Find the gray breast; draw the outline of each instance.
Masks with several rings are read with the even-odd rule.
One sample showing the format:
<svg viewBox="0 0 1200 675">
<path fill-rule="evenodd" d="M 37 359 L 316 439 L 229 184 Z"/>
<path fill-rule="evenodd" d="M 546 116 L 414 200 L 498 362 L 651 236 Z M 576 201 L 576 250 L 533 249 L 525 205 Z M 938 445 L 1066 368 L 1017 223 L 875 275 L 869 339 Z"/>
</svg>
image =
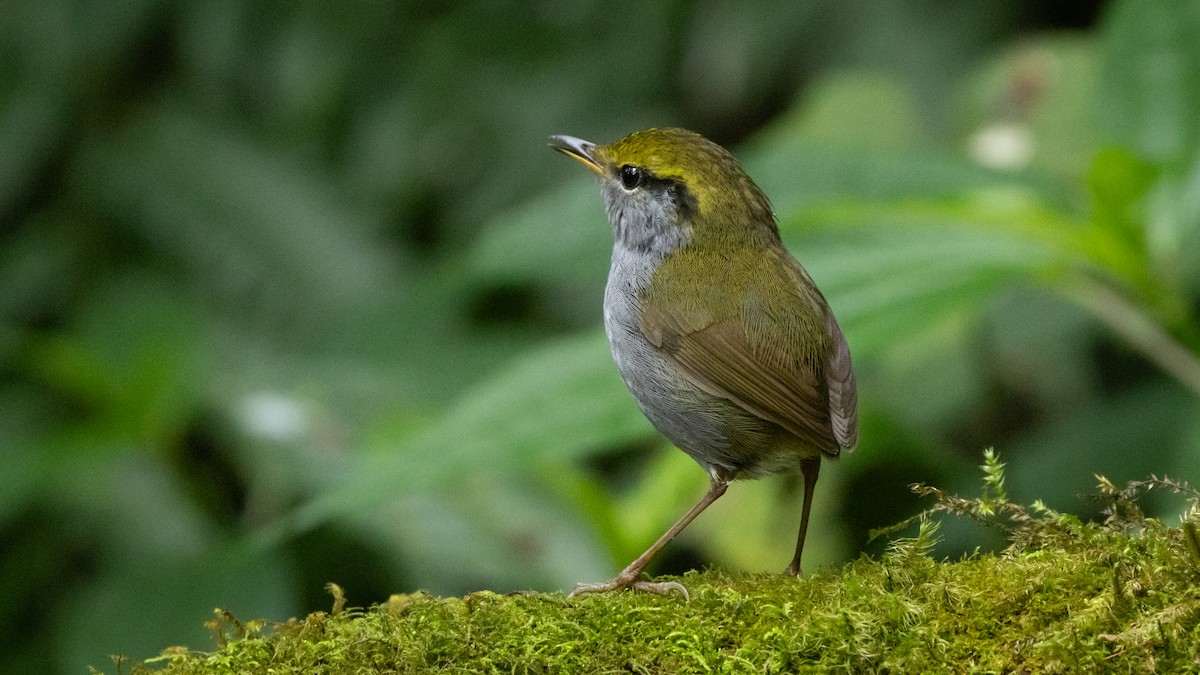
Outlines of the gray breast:
<svg viewBox="0 0 1200 675">
<path fill-rule="evenodd" d="M 637 313 L 639 294 L 646 286 L 657 263 L 654 255 L 644 251 L 634 251 L 617 244 L 614 248 L 604 305 L 605 326 L 612 354 L 621 376 L 643 412 L 661 434 L 692 457 L 708 471 L 718 467 L 748 477 L 785 468 L 747 462 L 750 456 L 762 456 L 757 452 L 746 452 L 752 448 L 731 448 L 730 426 L 736 426 L 742 443 L 759 428 L 764 446 L 772 444 L 775 430 L 730 402 L 702 391 L 684 379 L 644 336 L 639 328 Z M 792 466 L 794 459 L 785 463 Z"/>
</svg>

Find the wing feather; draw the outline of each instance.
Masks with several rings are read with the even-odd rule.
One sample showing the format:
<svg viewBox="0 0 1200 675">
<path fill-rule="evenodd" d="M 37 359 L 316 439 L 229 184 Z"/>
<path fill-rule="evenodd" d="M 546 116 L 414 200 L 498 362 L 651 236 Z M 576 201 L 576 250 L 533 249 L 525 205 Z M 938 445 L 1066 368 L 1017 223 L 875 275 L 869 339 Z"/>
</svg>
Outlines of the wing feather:
<svg viewBox="0 0 1200 675">
<path fill-rule="evenodd" d="M 728 400 L 760 418 L 775 423 L 814 448 L 833 454 L 854 445 L 857 437 L 856 388 L 848 346 L 828 306 L 798 263 L 785 255 L 792 295 L 756 293 L 753 288 L 743 288 L 734 307 L 722 318 L 683 303 L 669 307 L 643 303 L 642 333 L 698 387 L 709 394 Z M 755 337 L 785 335 L 783 340 L 754 339 Z"/>
</svg>

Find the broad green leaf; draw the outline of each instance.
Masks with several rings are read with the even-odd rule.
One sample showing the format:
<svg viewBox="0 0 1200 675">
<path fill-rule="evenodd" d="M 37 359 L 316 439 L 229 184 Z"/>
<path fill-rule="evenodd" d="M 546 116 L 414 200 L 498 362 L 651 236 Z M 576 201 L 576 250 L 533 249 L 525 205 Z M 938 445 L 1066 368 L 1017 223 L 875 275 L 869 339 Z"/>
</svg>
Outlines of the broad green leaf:
<svg viewBox="0 0 1200 675">
<path fill-rule="evenodd" d="M 381 444 L 344 480 L 332 482 L 327 491 L 297 513 L 294 522 L 280 524 L 285 530 L 292 527 L 308 528 L 338 514 L 351 514 L 396 496 L 447 486 L 457 479 L 482 469 L 517 473 L 534 469 L 541 461 L 581 457 L 598 449 L 626 443 L 654 433 L 629 396 L 611 361 L 603 335 L 594 333 L 551 343 L 515 359 L 507 368 L 477 384 L 426 429 L 388 443 L 377 439 Z M 282 531 L 266 532 L 267 539 Z"/>
<path fill-rule="evenodd" d="M 1110 5 L 1102 30 L 1102 49 L 1103 67 L 1098 111 L 1104 120 L 1110 141 L 1129 148 L 1141 156 L 1175 167 L 1186 166 L 1196 157 L 1200 144 L 1200 42 L 1195 39 L 1200 32 L 1200 4 L 1192 0 L 1121 0 Z"/>
<path fill-rule="evenodd" d="M 589 174 L 571 181 L 565 187 L 549 191 L 519 207 L 497 217 L 473 244 L 466 262 L 480 278 L 492 282 L 536 282 L 552 289 L 564 287 L 595 299 L 594 313 L 598 320 L 600 313 L 600 300 L 608 269 L 612 238 L 599 188 L 594 178 Z M 562 171 L 587 173 L 585 169 L 560 156 Z"/>
<path fill-rule="evenodd" d="M 920 118 L 914 94 L 897 78 L 882 73 L 849 72 L 835 75 L 814 84 L 806 94 L 805 101 L 799 108 L 773 123 L 774 131 L 766 132 L 775 142 L 782 133 L 838 147 L 850 153 L 866 151 L 872 154 L 902 153 L 913 148 L 920 137 Z M 761 146 L 763 141 L 757 141 L 751 146 Z M 770 146 L 761 148 L 768 151 Z"/>
<path fill-rule="evenodd" d="M 345 521 L 369 536 L 369 541 L 384 554 L 398 561 L 408 578 L 422 579 L 422 587 L 435 593 L 462 594 L 484 587 L 500 592 L 533 588 L 570 590 L 575 583 L 611 574 L 608 562 L 590 524 L 551 490 L 540 486 L 525 472 L 519 478 L 507 472 L 476 471 L 453 482 L 449 489 L 433 489 L 393 499 L 370 510 L 357 513 Z"/>
</svg>

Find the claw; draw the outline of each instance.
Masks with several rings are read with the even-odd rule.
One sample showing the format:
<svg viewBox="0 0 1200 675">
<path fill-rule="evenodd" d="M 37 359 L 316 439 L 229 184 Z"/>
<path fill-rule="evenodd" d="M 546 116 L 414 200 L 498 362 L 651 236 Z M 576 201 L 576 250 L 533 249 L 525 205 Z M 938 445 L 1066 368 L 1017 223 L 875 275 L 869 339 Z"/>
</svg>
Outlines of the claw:
<svg viewBox="0 0 1200 675">
<path fill-rule="evenodd" d="M 632 586 L 633 590 L 655 593 L 661 595 L 668 595 L 672 591 L 676 591 L 682 595 L 685 602 L 690 602 L 690 595 L 686 588 L 680 583 L 671 581 L 673 582 L 637 582 Z"/>
<path fill-rule="evenodd" d="M 619 590 L 630 590 L 653 593 L 660 595 L 669 595 L 672 590 L 681 594 L 686 602 L 690 600 L 690 595 L 685 587 L 677 582 L 657 582 L 625 580 L 618 576 L 617 578 L 604 582 L 589 584 L 578 584 L 566 598 L 571 599 L 582 594 L 607 592 Z"/>
</svg>

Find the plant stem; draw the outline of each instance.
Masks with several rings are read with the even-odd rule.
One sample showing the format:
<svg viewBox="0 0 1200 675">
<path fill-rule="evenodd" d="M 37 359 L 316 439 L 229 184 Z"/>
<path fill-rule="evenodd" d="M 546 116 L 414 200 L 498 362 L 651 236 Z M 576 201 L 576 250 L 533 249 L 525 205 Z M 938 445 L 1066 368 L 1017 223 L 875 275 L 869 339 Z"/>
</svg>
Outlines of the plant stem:
<svg viewBox="0 0 1200 675">
<path fill-rule="evenodd" d="M 1156 321 L 1142 309 L 1109 287 L 1095 280 L 1085 279 L 1061 288 L 1066 295 L 1090 311 L 1131 346 L 1187 388 L 1200 396 L 1200 358 L 1177 341 Z"/>
</svg>

